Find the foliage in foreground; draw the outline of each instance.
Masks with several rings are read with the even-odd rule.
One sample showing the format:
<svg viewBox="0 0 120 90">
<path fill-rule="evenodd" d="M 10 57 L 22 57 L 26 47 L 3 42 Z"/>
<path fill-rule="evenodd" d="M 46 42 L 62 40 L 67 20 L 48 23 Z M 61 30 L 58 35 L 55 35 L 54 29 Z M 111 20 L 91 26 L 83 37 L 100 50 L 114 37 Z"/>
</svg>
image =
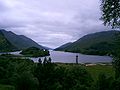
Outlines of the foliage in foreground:
<svg viewBox="0 0 120 90">
<path fill-rule="evenodd" d="M 99 77 L 95 78 L 90 75 L 93 74 L 88 72 L 89 70 L 83 66 L 79 65 L 74 65 L 76 64 L 71 65 L 67 64 L 69 65 L 62 64 L 64 65 L 51 63 L 51 58 L 48 59 L 48 61 L 46 57 L 44 61 L 41 61 L 41 59 L 39 59 L 39 63 L 34 63 L 33 61 L 26 59 L 0 57 L 0 84 L 3 85 L 9 85 L 14 88 L 10 89 L 13 90 L 118 90 L 120 89 L 119 84 L 120 84 L 120 80 L 119 78 L 115 79 L 114 76 L 110 76 L 104 73 L 97 76 Z M 4 88 L 3 90 L 5 90 Z"/>
<path fill-rule="evenodd" d="M 16 89 L 12 86 L 8 85 L 0 85 L 0 90 L 14 90 Z"/>
<path fill-rule="evenodd" d="M 105 26 L 106 25 L 112 26 L 112 28 L 120 28 L 120 0 L 101 0 L 102 2 L 101 7 L 102 13 L 102 17 L 101 18 L 104 22 Z"/>
</svg>

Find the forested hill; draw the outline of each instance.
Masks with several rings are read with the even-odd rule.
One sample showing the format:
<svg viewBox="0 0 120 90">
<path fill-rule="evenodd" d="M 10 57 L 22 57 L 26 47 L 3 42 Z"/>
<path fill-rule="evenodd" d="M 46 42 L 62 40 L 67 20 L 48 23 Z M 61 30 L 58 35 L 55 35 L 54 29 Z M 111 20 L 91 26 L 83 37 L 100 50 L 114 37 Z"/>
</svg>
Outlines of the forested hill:
<svg viewBox="0 0 120 90">
<path fill-rule="evenodd" d="M 59 51 L 60 49 L 60 51 L 65 49 L 67 47 L 73 43 L 70 42 L 68 43 L 67 43 L 55 49 L 55 50 Z"/>
<path fill-rule="evenodd" d="M 44 49 L 44 47 L 40 45 L 31 39 L 23 35 L 17 35 L 14 33 L 10 31 L 7 31 L 3 29 L 1 30 L 0 30 L 4 35 L 10 43 L 19 49 L 25 49 L 31 47 L 36 47 L 42 49 Z"/>
<path fill-rule="evenodd" d="M 17 48 L 8 41 L 0 29 L 0 52 L 4 52 L 8 51 L 6 52 L 17 50 Z"/>
<path fill-rule="evenodd" d="M 117 32 L 118 34 L 119 32 L 120 31 L 115 31 L 111 30 L 113 31 L 105 31 L 89 34 L 84 36 L 78 40 L 66 46 L 67 45 L 64 45 L 54 50 L 66 51 L 71 52 L 75 52 L 87 54 L 98 55 L 105 55 L 110 53 L 114 48 L 114 44 L 113 43 Z M 65 46 L 64 48 L 62 47 Z"/>
</svg>

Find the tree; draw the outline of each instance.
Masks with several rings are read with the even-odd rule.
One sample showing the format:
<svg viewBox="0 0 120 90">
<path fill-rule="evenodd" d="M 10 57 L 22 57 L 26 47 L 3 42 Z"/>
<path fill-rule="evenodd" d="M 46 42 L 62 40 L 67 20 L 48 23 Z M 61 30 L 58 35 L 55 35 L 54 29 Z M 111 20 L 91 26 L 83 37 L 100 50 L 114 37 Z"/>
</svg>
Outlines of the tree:
<svg viewBox="0 0 120 90">
<path fill-rule="evenodd" d="M 51 58 L 47 59 L 45 56 L 43 63 L 42 64 L 41 59 L 39 59 L 39 63 L 38 61 L 36 68 L 35 66 L 34 76 L 38 79 L 39 83 L 39 89 L 42 90 L 56 90 L 52 88 L 56 88 L 52 86 L 58 86 L 58 84 L 55 85 L 55 79 L 57 78 L 54 78 L 55 76 L 54 77 L 55 73 L 54 75 L 55 71 L 55 64 L 53 63 L 51 63 Z"/>
<path fill-rule="evenodd" d="M 102 13 L 102 17 L 101 18 L 104 22 L 105 26 L 106 25 L 112 26 L 112 28 L 116 28 L 120 29 L 120 0 L 101 0 L 102 2 L 101 7 Z M 115 74 L 116 78 L 119 78 L 120 76 L 120 48 L 119 50 L 120 46 L 120 33 L 118 33 L 117 35 L 116 33 L 115 43 L 114 44 L 116 45 L 114 50 L 112 54 L 113 54 L 113 66 L 115 69 Z"/>
<path fill-rule="evenodd" d="M 88 88 L 90 88 L 92 84 L 93 80 L 91 76 L 87 71 L 87 70 L 78 65 L 70 67 L 67 69 L 66 68 L 65 76 L 65 80 L 63 80 L 64 84 L 64 90 L 88 90 Z"/>
<path fill-rule="evenodd" d="M 102 13 L 102 17 L 101 18 L 104 22 L 105 25 L 112 26 L 112 28 L 120 28 L 120 0 L 101 0 L 102 2 L 101 7 Z"/>
<path fill-rule="evenodd" d="M 113 46 L 115 46 L 114 50 L 112 54 L 113 55 L 113 59 L 112 63 L 115 70 L 115 78 L 119 78 L 120 76 L 120 48 L 119 50 L 120 46 L 120 33 L 117 33 L 116 36 L 114 43 L 115 45 Z"/>
</svg>

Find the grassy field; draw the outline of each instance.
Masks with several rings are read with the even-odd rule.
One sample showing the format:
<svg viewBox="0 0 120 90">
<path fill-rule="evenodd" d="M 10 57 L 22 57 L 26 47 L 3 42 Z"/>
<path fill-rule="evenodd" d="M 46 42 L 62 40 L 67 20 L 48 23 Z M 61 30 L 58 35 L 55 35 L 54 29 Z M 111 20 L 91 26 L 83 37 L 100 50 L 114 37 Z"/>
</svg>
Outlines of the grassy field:
<svg viewBox="0 0 120 90">
<path fill-rule="evenodd" d="M 100 73 L 104 73 L 108 76 L 113 76 L 113 78 L 115 73 L 113 67 L 109 65 L 95 65 L 93 66 L 89 66 L 85 67 L 90 74 L 91 74 L 94 79 L 98 79 L 97 78 Z"/>
<path fill-rule="evenodd" d="M 100 73 L 103 73 L 107 75 L 108 76 L 113 76 L 114 78 L 115 74 L 114 76 L 115 73 L 113 68 L 112 65 L 101 65 L 97 64 L 92 66 L 87 66 L 78 64 L 80 65 L 78 66 L 82 66 L 84 68 L 90 73 L 94 80 L 98 80 L 97 79 Z M 75 64 L 58 64 L 58 65 L 68 68 L 74 66 L 72 65 L 77 65 Z"/>
</svg>

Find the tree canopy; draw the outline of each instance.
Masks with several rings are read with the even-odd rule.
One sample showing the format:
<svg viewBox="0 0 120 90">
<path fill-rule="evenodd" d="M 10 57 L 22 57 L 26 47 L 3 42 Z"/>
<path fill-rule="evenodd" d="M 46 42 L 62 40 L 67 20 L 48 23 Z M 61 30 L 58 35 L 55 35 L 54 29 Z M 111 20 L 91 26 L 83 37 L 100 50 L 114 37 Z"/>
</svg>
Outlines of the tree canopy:
<svg viewBox="0 0 120 90">
<path fill-rule="evenodd" d="M 103 20 L 105 25 L 112 26 L 112 28 L 120 28 L 120 0 L 100 0 L 102 1 L 101 5 L 102 15 L 101 19 Z"/>
</svg>

